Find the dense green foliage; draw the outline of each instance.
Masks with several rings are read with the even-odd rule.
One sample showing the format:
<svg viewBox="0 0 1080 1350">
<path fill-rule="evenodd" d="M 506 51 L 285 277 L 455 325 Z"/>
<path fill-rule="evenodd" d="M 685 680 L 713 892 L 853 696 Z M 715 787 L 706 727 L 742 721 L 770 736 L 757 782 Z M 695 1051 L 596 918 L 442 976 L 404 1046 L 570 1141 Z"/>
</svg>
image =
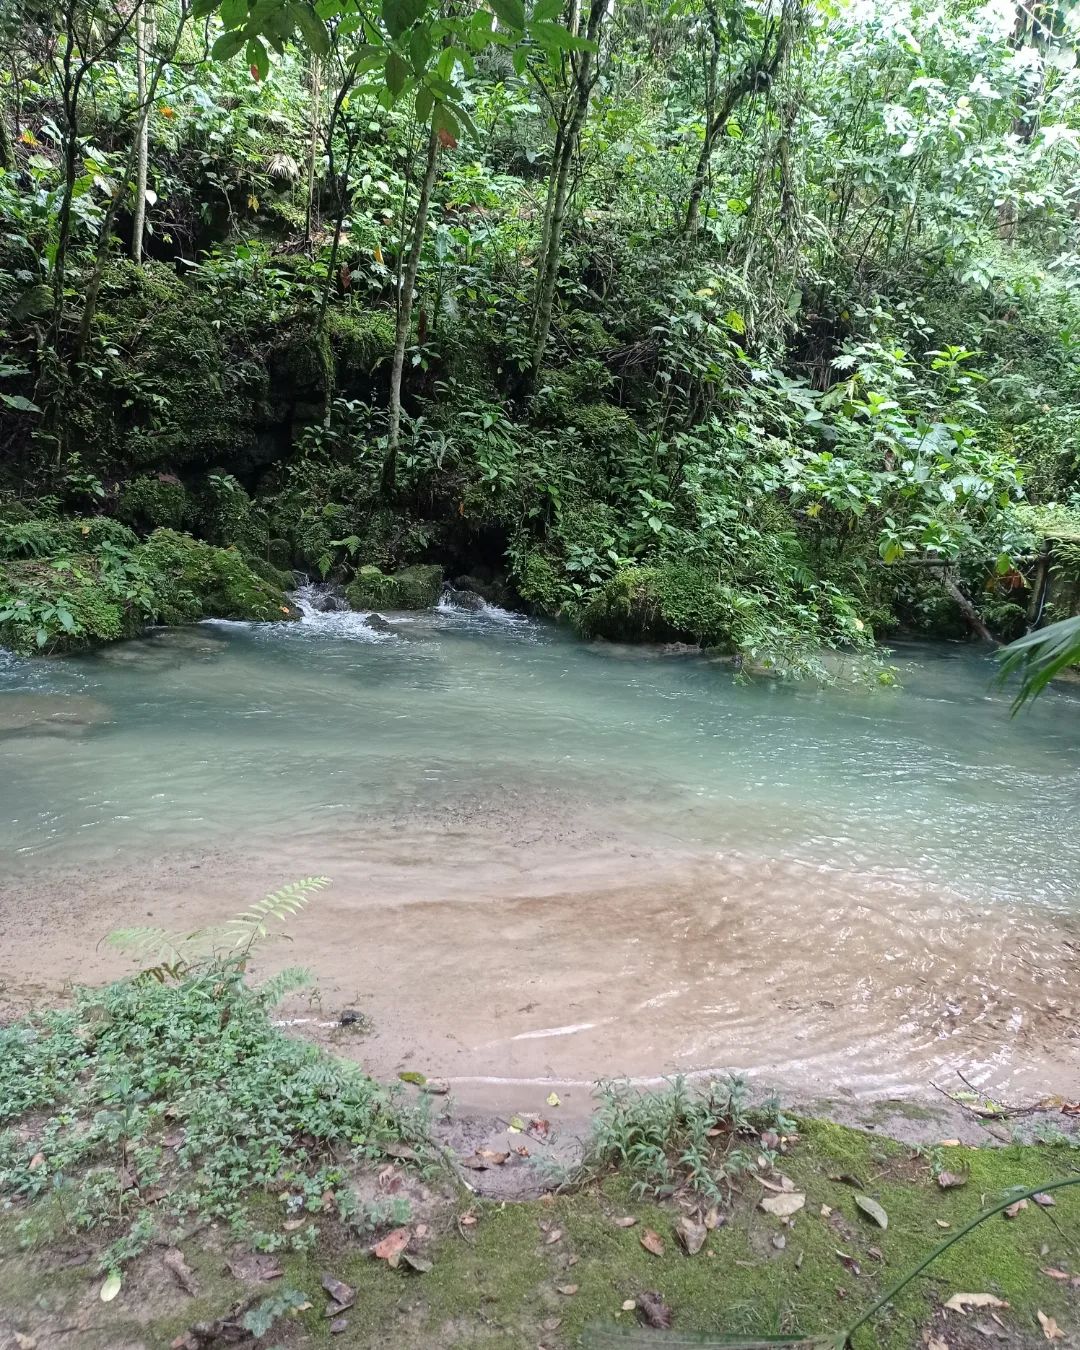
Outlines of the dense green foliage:
<svg viewBox="0 0 1080 1350">
<path fill-rule="evenodd" d="M 1080 253 L 1073 193 L 1080 141 L 1072 9 L 787 0 L 652 0 L 624 9 L 538 4 L 290 3 L 112 7 L 110 0 L 68 0 L 54 8 L 17 4 L 7 12 L 13 63 L 0 77 L 6 137 L 0 149 L 1 488 L 23 506 L 3 528 L 30 532 L 4 569 L 4 639 L 25 647 L 122 636 L 149 619 L 280 614 L 283 568 L 350 581 L 357 606 L 425 603 L 439 575 L 479 574 L 532 607 L 605 637 L 693 640 L 737 649 L 757 665 L 816 671 L 822 646 L 865 651 L 899 624 L 960 636 L 974 617 L 1005 637 L 1070 614 L 1079 569 L 1045 514 L 1080 510 Z M 111 517 L 150 541 L 91 534 L 81 552 L 68 532 Z M 440 570 L 403 600 L 386 576 L 418 565 Z M 187 532 L 230 555 L 199 553 L 172 532 Z M 1058 584 L 1039 580 L 1044 539 Z"/>
</svg>

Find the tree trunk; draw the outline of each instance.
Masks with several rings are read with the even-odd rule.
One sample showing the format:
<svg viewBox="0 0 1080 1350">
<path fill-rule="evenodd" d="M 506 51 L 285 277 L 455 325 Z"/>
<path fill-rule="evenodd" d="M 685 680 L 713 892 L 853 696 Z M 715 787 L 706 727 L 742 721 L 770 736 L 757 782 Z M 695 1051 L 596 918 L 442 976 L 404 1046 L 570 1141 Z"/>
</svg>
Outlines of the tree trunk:
<svg viewBox="0 0 1080 1350">
<path fill-rule="evenodd" d="M 15 157 L 12 137 L 7 118 L 7 109 L 4 103 L 0 99 L 0 169 L 9 172 L 15 169 Z"/>
<path fill-rule="evenodd" d="M 382 492 L 385 497 L 393 496 L 396 486 L 396 472 L 401 420 L 401 390 L 405 356 L 410 330 L 413 298 L 426 226 L 437 169 L 439 145 L 438 134 L 433 125 L 429 133 L 425 171 L 413 226 L 412 238 L 398 298 L 395 340 L 390 389 L 390 418 L 388 444 L 382 472 Z"/>
<path fill-rule="evenodd" d="M 312 235 L 314 179 L 320 120 L 319 114 L 320 100 L 320 64 L 318 55 L 312 52 L 310 70 L 311 100 L 311 125 L 308 152 L 306 186 L 305 244 L 310 244 Z"/>
<path fill-rule="evenodd" d="M 131 259 L 138 264 L 142 261 L 148 166 L 148 140 L 149 118 L 141 115 L 137 136 L 136 182 L 131 245 Z M 145 107 L 147 99 L 146 50 L 152 34 L 152 20 L 147 9 L 145 14 L 141 8 L 136 16 L 135 25 L 137 96 L 140 110 Z"/>
<path fill-rule="evenodd" d="M 601 27 L 608 8 L 608 0 L 592 0 L 586 31 L 586 39 L 597 47 L 597 51 L 585 50 L 580 53 L 570 96 L 567 121 L 560 127 L 556 140 L 556 154 L 553 160 L 545 213 L 540 269 L 538 273 L 530 335 L 532 346 L 528 384 L 529 389 L 534 385 L 542 363 L 549 335 L 561 250 L 561 240 L 570 194 L 570 173 L 599 69 L 599 43 Z"/>
</svg>

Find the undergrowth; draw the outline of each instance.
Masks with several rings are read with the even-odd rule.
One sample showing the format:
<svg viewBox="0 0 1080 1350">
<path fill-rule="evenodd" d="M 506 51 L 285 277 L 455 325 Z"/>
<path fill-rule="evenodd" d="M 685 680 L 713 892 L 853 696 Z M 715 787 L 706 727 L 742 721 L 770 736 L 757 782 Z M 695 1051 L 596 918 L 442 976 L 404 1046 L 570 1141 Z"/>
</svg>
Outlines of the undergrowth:
<svg viewBox="0 0 1080 1350">
<path fill-rule="evenodd" d="M 111 1239 L 99 1258 L 102 1269 L 116 1271 L 140 1253 L 168 1221 L 217 1219 L 263 1250 L 310 1247 L 317 1239 L 319 1218 L 330 1211 L 346 1223 L 357 1218 L 357 1201 L 349 1183 L 350 1165 L 380 1156 L 384 1144 L 424 1136 L 423 1121 L 354 1064 L 336 1060 L 310 1044 L 287 1036 L 272 1025 L 270 1013 L 286 992 L 306 982 L 306 973 L 288 969 L 256 988 L 245 982 L 244 970 L 252 945 L 266 935 L 268 920 L 297 910 L 298 883 L 220 929 L 169 941 L 172 960 L 136 978 L 78 991 L 70 1008 L 35 1013 L 0 1030 L 0 1168 L 0 1204 L 24 1215 L 23 1238 L 30 1243 L 94 1229 Z M 248 1216 L 248 1200 L 260 1190 L 281 1197 L 281 1224 L 257 1231 Z"/>
</svg>

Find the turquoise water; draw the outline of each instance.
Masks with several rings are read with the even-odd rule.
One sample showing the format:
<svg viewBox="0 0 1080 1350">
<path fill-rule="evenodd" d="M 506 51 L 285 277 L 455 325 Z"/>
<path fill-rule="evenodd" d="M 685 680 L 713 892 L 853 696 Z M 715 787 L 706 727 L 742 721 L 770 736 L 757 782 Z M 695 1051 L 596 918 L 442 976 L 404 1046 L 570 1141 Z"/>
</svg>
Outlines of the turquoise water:
<svg viewBox="0 0 1080 1350">
<path fill-rule="evenodd" d="M 211 624 L 169 632 L 79 658 L 29 662 L 0 654 L 0 841 L 9 866 L 21 874 L 45 864 L 80 864 L 197 843 L 207 845 L 305 830 L 338 830 L 387 810 L 416 820 L 466 801 L 477 816 L 513 800 L 521 818 L 566 806 L 610 828 L 650 840 L 785 856 L 850 870 L 897 872 L 986 901 L 1027 902 L 1067 912 L 1080 906 L 1080 699 L 1070 691 L 1051 691 L 1030 710 L 1010 720 L 1007 696 L 991 688 L 993 661 L 969 646 L 901 644 L 894 649 L 903 687 L 862 692 L 765 681 L 742 686 L 725 665 L 697 656 L 657 654 L 581 643 L 557 628 L 493 611 L 443 610 L 390 617 L 390 632 L 374 632 L 355 613 L 310 614 L 296 625 Z"/>
</svg>

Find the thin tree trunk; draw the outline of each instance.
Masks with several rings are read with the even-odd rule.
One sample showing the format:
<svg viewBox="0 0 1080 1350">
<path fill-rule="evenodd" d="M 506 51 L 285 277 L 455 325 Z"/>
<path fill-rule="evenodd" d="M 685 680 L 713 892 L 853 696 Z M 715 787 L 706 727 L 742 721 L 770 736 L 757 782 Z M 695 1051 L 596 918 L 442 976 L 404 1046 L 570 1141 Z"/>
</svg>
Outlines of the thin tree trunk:
<svg viewBox="0 0 1080 1350">
<path fill-rule="evenodd" d="M 308 151 L 306 186 L 305 243 L 310 244 L 312 236 L 314 181 L 320 117 L 320 58 L 313 52 L 311 56 L 310 74 L 311 92 L 311 126 Z"/>
<path fill-rule="evenodd" d="M 7 118 L 7 109 L 4 103 L 0 99 L 0 168 L 8 172 L 15 169 L 15 159 L 13 141 Z"/>
<path fill-rule="evenodd" d="M 410 331 L 413 297 L 438 162 L 439 140 L 437 130 L 432 126 L 429 133 L 425 171 L 414 221 L 412 238 L 398 298 L 395 340 L 390 389 L 390 419 L 387 451 L 382 474 L 382 492 L 385 497 L 393 496 L 396 486 L 396 471 L 401 419 L 401 390 L 405 355 Z"/>
<path fill-rule="evenodd" d="M 76 366 L 84 360 L 89 344 L 92 326 L 110 247 L 112 229 L 119 207 L 132 176 L 142 138 L 159 83 L 166 67 L 175 56 L 189 12 L 187 5 L 182 3 L 174 37 L 168 52 L 162 52 L 156 60 L 139 113 L 135 137 L 130 148 L 123 172 L 117 182 L 100 226 L 93 270 L 87 283 L 79 332 L 72 360 Z"/>
<path fill-rule="evenodd" d="M 562 234 L 571 193 L 570 173 L 599 69 L 599 43 L 601 27 L 608 8 L 608 0 L 592 0 L 585 35 L 596 50 L 589 49 L 579 53 L 573 85 L 569 97 L 569 117 L 561 124 L 556 140 L 556 154 L 553 160 L 545 216 L 540 269 L 538 273 L 530 335 L 532 348 L 527 388 L 532 388 L 539 373 L 548 340 L 558 275 Z M 572 31 L 577 31 L 579 10 L 576 3 L 572 15 Z"/>
<path fill-rule="evenodd" d="M 136 184 L 131 246 L 131 258 L 137 264 L 142 262 L 148 166 L 148 140 L 149 118 L 143 115 L 140 121 L 137 138 Z M 146 49 L 152 29 L 152 20 L 140 7 L 135 23 L 136 64 L 137 72 L 137 96 L 140 109 L 144 108 L 147 102 Z"/>
</svg>

